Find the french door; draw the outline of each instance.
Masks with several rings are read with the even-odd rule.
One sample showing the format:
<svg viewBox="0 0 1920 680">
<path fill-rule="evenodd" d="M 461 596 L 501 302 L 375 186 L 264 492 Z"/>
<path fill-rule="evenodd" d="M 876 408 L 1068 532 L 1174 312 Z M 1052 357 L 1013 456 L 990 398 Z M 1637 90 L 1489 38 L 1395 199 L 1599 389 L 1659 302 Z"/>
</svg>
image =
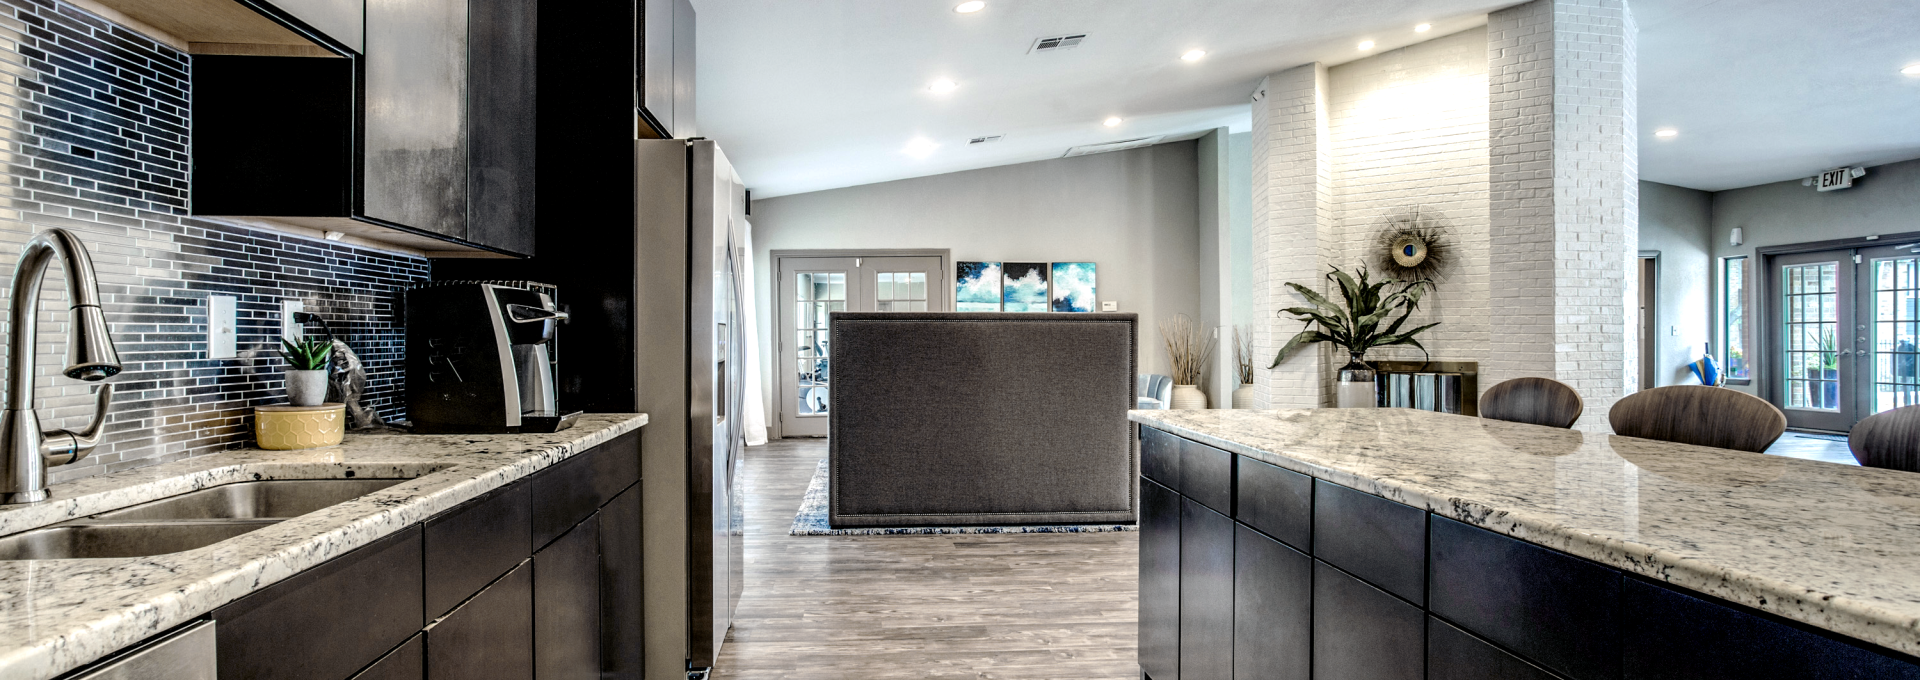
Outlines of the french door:
<svg viewBox="0 0 1920 680">
<path fill-rule="evenodd" d="M 776 404 L 781 437 L 827 437 L 831 383 L 830 313 L 838 311 L 948 311 L 952 293 L 946 276 L 946 256 L 822 257 L 776 256 L 778 290 L 774 291 L 779 316 L 775 344 L 780 390 Z"/>
<path fill-rule="evenodd" d="M 1910 245 L 1831 250 L 1775 256 L 1769 266 L 1770 397 L 1787 414 L 1790 427 L 1846 432 L 1863 417 L 1920 402 L 1920 374 L 1915 357 L 1920 356 L 1920 257 Z"/>
</svg>

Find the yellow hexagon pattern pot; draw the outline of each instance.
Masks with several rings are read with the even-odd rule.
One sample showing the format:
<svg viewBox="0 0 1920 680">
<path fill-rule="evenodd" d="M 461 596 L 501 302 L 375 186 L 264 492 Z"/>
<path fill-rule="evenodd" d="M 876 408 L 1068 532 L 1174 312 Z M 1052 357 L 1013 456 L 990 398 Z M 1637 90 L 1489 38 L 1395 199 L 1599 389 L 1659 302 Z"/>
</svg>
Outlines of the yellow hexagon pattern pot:
<svg viewBox="0 0 1920 680">
<path fill-rule="evenodd" d="M 255 408 L 255 423 L 256 443 L 259 448 L 271 450 L 294 450 L 336 445 L 341 443 L 345 424 L 344 405 L 339 403 L 325 403 L 317 406 L 261 406 Z"/>
</svg>

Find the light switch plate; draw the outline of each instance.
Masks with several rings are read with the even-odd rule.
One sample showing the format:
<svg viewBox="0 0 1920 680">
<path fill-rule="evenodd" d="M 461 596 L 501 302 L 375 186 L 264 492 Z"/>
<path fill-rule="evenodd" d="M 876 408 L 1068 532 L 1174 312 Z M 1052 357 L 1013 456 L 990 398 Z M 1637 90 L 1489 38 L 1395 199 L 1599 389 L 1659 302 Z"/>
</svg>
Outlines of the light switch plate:
<svg viewBox="0 0 1920 680">
<path fill-rule="evenodd" d="M 237 346 L 236 297 L 227 295 L 213 295 L 208 298 L 207 346 L 209 359 L 228 359 L 237 357 Z"/>
<path fill-rule="evenodd" d="M 302 325 L 295 320 L 295 314 L 304 311 L 303 301 L 294 299 L 282 299 L 280 318 L 282 337 L 286 339 L 297 339 L 305 336 Z"/>
<path fill-rule="evenodd" d="M 1101 301 L 1101 308 L 1103 312 L 1110 312 L 1117 311 L 1117 301 Z"/>
</svg>

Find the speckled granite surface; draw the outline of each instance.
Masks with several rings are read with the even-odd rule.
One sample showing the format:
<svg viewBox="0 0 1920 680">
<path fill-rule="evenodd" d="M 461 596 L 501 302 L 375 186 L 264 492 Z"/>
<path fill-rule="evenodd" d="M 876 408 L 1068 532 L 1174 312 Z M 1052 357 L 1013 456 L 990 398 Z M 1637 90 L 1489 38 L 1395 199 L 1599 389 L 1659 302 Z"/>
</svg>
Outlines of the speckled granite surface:
<svg viewBox="0 0 1920 680">
<path fill-rule="evenodd" d="M 53 486 L 53 500 L 26 506 L 0 506 L 0 536 L 225 483 L 270 479 L 369 478 L 414 478 L 360 498 L 196 550 L 143 558 L 72 560 L 0 561 L 0 680 L 40 680 L 51 678 L 208 612 L 240 597 L 638 428 L 648 421 L 644 414 L 588 414 L 569 430 L 551 434 L 465 435 L 350 434 L 340 446 L 289 452 L 242 450 L 205 456 Z"/>
<path fill-rule="evenodd" d="M 1132 411 L 1133 421 L 1528 541 L 1910 654 L 1920 654 L 1920 475 L 1401 409 Z"/>
</svg>

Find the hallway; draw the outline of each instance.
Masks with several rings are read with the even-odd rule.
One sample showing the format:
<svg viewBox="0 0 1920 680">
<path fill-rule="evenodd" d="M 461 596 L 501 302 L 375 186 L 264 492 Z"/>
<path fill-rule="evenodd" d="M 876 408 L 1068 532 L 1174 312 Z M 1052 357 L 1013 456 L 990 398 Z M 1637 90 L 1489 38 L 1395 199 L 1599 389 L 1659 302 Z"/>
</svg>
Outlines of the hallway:
<svg viewBox="0 0 1920 680">
<path fill-rule="evenodd" d="M 1137 598 L 1137 533 L 911 536 L 788 536 L 788 530 L 817 461 L 826 456 L 826 440 L 777 440 L 748 450 L 745 471 L 746 558 L 745 585 L 734 627 L 713 675 L 715 679 L 978 678 L 1009 679 L 1069 678 L 1138 679 L 1135 657 Z"/>
</svg>

